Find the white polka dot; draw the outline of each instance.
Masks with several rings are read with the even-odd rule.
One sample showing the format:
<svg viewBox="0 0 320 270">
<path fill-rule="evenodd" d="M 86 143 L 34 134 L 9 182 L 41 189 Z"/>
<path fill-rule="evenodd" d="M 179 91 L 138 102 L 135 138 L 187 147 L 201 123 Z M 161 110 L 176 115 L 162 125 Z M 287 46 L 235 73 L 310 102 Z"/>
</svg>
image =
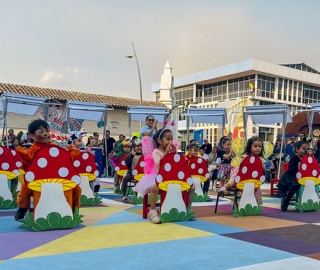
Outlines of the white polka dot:
<svg viewBox="0 0 320 270">
<path fill-rule="evenodd" d="M 265 180 L 265 176 L 261 176 L 260 179 L 261 182 L 264 182 Z"/>
<path fill-rule="evenodd" d="M 99 171 L 97 170 L 95 170 L 94 175 L 98 177 L 99 175 Z"/>
<path fill-rule="evenodd" d="M 13 173 L 17 176 L 21 175 L 20 174 L 19 170 L 14 170 Z"/>
<path fill-rule="evenodd" d="M 138 171 L 137 170 L 133 170 L 132 173 L 133 175 L 137 175 Z"/>
<path fill-rule="evenodd" d="M 0 155 L 4 152 L 2 147 L 0 147 Z"/>
<path fill-rule="evenodd" d="M 175 154 L 174 156 L 174 160 L 175 162 L 179 162 L 180 160 L 180 155 L 179 154 Z"/>
<path fill-rule="evenodd" d="M 91 172 L 92 168 L 91 166 L 87 166 L 86 168 L 86 172 Z"/>
<path fill-rule="evenodd" d="M 16 154 L 16 151 L 15 150 L 11 150 L 13 156 L 17 155 Z"/>
<path fill-rule="evenodd" d="M 35 177 L 34 173 L 30 172 L 27 172 L 25 175 L 25 180 L 27 180 L 29 182 L 33 181 Z"/>
<path fill-rule="evenodd" d="M 252 156 L 250 158 L 250 163 L 254 163 L 255 162 L 255 158 L 256 157 Z"/>
<path fill-rule="evenodd" d="M 200 164 L 200 162 L 201 164 L 203 160 L 201 159 L 203 158 L 198 158 L 197 162 Z"/>
<path fill-rule="evenodd" d="M 88 159 L 89 156 L 88 153 L 84 153 L 82 156 L 82 157 L 84 160 Z"/>
<path fill-rule="evenodd" d="M 235 181 L 236 183 L 240 182 L 240 176 L 236 176 Z"/>
<path fill-rule="evenodd" d="M 125 166 L 126 164 L 124 159 L 121 163 L 121 164 Z"/>
<path fill-rule="evenodd" d="M 79 167 L 80 165 L 80 161 L 79 160 L 75 160 L 73 163 L 74 167 Z"/>
<path fill-rule="evenodd" d="M 258 172 L 257 171 L 253 171 L 252 173 L 252 177 L 255 178 L 258 176 Z"/>
<path fill-rule="evenodd" d="M 163 179 L 161 175 L 157 175 L 156 177 L 156 181 L 159 183 L 160 183 L 164 180 Z"/>
<path fill-rule="evenodd" d="M 2 167 L 3 170 L 8 170 L 9 168 L 9 164 L 5 162 L 6 163 L 3 163 L 1 167 Z"/>
<path fill-rule="evenodd" d="M 119 171 L 121 169 L 118 167 L 119 166 L 115 167 L 115 171 Z"/>
<path fill-rule="evenodd" d="M 178 177 L 181 181 L 184 177 L 184 172 L 180 171 L 178 174 Z"/>
<path fill-rule="evenodd" d="M 59 169 L 58 173 L 60 177 L 66 177 L 67 176 L 69 172 L 67 168 L 63 167 Z"/>
<path fill-rule="evenodd" d="M 196 166 L 193 162 L 191 165 L 191 169 L 195 169 Z"/>
<path fill-rule="evenodd" d="M 242 169 L 242 172 L 244 175 L 247 171 L 247 167 L 245 165 Z"/>
<path fill-rule="evenodd" d="M 75 175 L 70 179 L 77 184 L 77 185 L 81 183 L 81 179 L 80 176 L 76 175 Z"/>
<path fill-rule="evenodd" d="M 308 162 L 311 163 L 312 163 L 312 157 L 308 157 Z"/>
<path fill-rule="evenodd" d="M 141 160 L 140 165 L 143 169 L 145 165 L 145 163 L 146 162 L 142 161 Z"/>
<path fill-rule="evenodd" d="M 59 155 L 59 151 L 58 148 L 55 147 L 51 147 L 49 151 L 50 156 L 55 157 L 57 157 Z"/>
<path fill-rule="evenodd" d="M 171 165 L 168 163 L 166 163 L 164 167 L 164 168 L 168 173 L 171 169 Z"/>
<path fill-rule="evenodd" d="M 198 171 L 199 174 L 202 174 L 203 173 L 203 169 L 201 167 Z"/>
<path fill-rule="evenodd" d="M 205 177 L 208 178 L 210 178 L 210 173 L 206 173 Z"/>
<path fill-rule="evenodd" d="M 296 174 L 296 178 L 299 179 L 301 178 L 301 173 L 299 172 Z"/>
<path fill-rule="evenodd" d="M 47 165 L 47 160 L 44 158 L 39 158 L 37 162 L 38 166 L 41 168 L 45 168 Z"/>
<path fill-rule="evenodd" d="M 306 170 L 307 169 L 307 165 L 305 164 L 302 165 L 302 170 Z"/>
<path fill-rule="evenodd" d="M 22 165 L 23 164 L 19 161 L 18 162 L 17 160 L 16 165 L 19 169 Z"/>
<path fill-rule="evenodd" d="M 194 182 L 192 178 L 188 178 L 187 181 L 187 182 L 189 185 L 193 185 Z"/>
<path fill-rule="evenodd" d="M 317 176 L 317 170 L 313 170 L 312 173 L 313 176 Z"/>
</svg>

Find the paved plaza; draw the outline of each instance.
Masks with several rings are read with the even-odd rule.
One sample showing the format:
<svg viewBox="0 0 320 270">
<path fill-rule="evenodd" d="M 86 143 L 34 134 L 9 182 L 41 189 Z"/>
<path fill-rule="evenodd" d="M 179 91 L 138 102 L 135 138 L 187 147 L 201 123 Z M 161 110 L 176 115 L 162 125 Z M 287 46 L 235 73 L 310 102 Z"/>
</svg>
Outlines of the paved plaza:
<svg viewBox="0 0 320 270">
<path fill-rule="evenodd" d="M 320 269 L 320 214 L 315 212 L 297 213 L 291 205 L 288 212 L 284 213 L 279 210 L 280 199 L 269 196 L 268 183 L 263 186 L 264 203 L 263 208 L 263 213 L 259 216 L 237 218 L 232 216 L 232 197 L 227 197 L 221 201 L 217 213 L 214 213 L 215 193 L 210 193 L 214 199 L 212 203 L 195 203 L 193 209 L 196 213 L 197 220 L 184 222 L 154 225 L 148 220 L 143 220 L 141 216 L 142 205 L 124 204 L 120 202 L 119 195 L 114 195 L 111 179 L 104 179 L 100 195 L 103 199 L 103 203 L 95 207 L 85 207 L 80 209 L 80 213 L 84 215 L 83 224 L 79 225 L 74 229 L 42 232 L 31 232 L 24 229 L 19 229 L 19 223 L 13 220 L 14 210 L 0 210 L 0 269 L 62 269 L 128 269 L 132 270 L 151 269 L 307 269 Z"/>
</svg>

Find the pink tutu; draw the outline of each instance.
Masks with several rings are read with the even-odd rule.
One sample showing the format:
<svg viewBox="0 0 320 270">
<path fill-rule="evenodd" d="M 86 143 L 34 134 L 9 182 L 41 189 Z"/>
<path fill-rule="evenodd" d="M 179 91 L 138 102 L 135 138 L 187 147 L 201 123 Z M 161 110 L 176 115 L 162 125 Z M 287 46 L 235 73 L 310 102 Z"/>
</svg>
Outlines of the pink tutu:
<svg viewBox="0 0 320 270">
<path fill-rule="evenodd" d="M 143 176 L 133 189 L 134 191 L 139 193 L 143 195 L 147 194 L 150 190 L 152 186 L 156 185 L 155 179 L 157 174 L 151 174 Z"/>
</svg>

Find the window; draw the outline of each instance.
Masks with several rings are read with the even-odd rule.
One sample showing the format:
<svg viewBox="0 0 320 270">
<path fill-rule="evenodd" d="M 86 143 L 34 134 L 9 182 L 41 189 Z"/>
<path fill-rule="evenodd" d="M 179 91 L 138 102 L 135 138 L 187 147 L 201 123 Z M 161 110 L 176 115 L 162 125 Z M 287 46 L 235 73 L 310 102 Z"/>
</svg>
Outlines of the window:
<svg viewBox="0 0 320 270">
<path fill-rule="evenodd" d="M 274 98 L 275 80 L 275 78 L 262 75 L 258 75 L 258 78 L 257 87 L 260 91 L 260 93 L 261 97 L 272 98 Z"/>
</svg>

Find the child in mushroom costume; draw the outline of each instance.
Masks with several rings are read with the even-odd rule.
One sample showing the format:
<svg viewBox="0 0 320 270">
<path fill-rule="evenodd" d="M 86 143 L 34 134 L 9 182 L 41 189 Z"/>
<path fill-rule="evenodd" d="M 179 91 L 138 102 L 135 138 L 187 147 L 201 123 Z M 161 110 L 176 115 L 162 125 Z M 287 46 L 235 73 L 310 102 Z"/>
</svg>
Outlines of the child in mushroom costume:
<svg viewBox="0 0 320 270">
<path fill-rule="evenodd" d="M 241 157 L 241 163 L 243 162 L 246 157 L 251 156 L 258 156 L 261 161 L 261 166 L 264 173 L 265 170 L 265 164 L 264 166 L 265 161 L 263 157 L 264 150 L 264 146 L 263 142 L 260 138 L 256 137 L 253 137 L 248 140 L 244 154 Z M 220 189 L 218 193 L 220 196 L 224 196 L 229 188 L 235 187 L 237 183 L 235 181 L 240 172 L 241 173 L 238 169 L 234 171 L 238 174 L 235 174 L 232 173 L 230 179 L 227 184 L 226 184 Z M 255 196 L 258 203 L 261 204 L 263 203 L 262 198 L 260 187 L 257 186 L 255 190 Z M 249 166 L 250 170 L 252 170 L 251 166 Z M 241 164 L 240 165 L 239 169 L 240 167 L 241 169 Z M 260 162 L 259 165 L 260 167 Z"/>
<path fill-rule="evenodd" d="M 301 140 L 294 144 L 294 149 L 295 155 L 290 158 L 288 169 L 282 176 L 278 185 L 279 189 L 278 196 L 282 198 L 281 203 L 281 209 L 284 213 L 287 211 L 289 203 L 291 199 L 294 195 L 300 188 L 300 184 L 297 182 L 296 178 L 300 165 L 302 158 L 307 154 L 307 150 L 310 145 L 306 142 Z"/>
<path fill-rule="evenodd" d="M 51 142 L 51 138 L 49 130 L 49 126 L 47 122 L 41 119 L 38 119 L 31 122 L 28 127 L 28 133 L 30 134 L 31 138 L 35 140 L 35 141 L 29 149 L 19 146 L 15 149 L 20 155 L 23 161 L 23 167 L 24 171 L 27 171 L 29 165 L 33 158 L 33 157 L 37 150 L 44 146 L 49 145 L 56 145 Z M 28 188 L 25 184 L 23 184 L 19 193 L 17 197 L 17 202 L 19 208 L 15 214 L 14 219 L 18 220 L 22 219 L 27 211 L 30 205 L 30 198 L 32 194 L 32 190 Z"/>
<path fill-rule="evenodd" d="M 157 148 L 153 150 L 152 154 L 153 164 L 149 164 L 146 160 L 146 167 L 149 167 L 149 170 L 151 170 L 150 177 L 146 177 L 140 180 L 136 186 L 134 190 L 140 193 L 145 194 L 150 190 L 150 208 L 149 215 L 151 219 L 152 223 L 157 224 L 161 222 L 160 219 L 159 214 L 156 208 L 156 204 L 157 198 L 159 191 L 159 187 L 156 185 L 155 178 L 160 168 L 160 164 L 163 159 L 169 154 L 177 152 L 177 147 L 173 141 L 173 135 L 171 130 L 167 128 L 158 130 L 158 131 L 154 137 L 154 139 Z M 191 206 L 194 194 L 194 187 L 190 187 L 188 194 L 188 206 Z"/>
</svg>

